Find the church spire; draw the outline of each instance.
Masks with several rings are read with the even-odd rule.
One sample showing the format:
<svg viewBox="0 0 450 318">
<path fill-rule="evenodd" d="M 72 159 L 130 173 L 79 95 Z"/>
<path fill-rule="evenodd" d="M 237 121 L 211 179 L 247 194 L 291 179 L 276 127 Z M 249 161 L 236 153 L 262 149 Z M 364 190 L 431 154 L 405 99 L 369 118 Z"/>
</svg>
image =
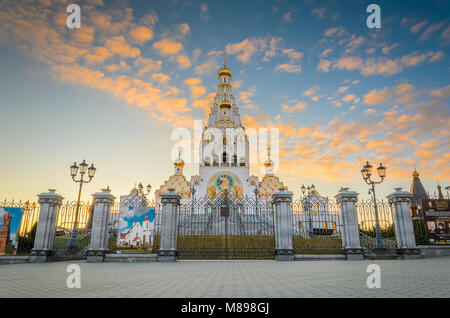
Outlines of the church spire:
<svg viewBox="0 0 450 318">
<path fill-rule="evenodd" d="M 242 126 L 238 109 L 232 89 L 231 81 L 232 79 L 232 72 L 227 66 L 227 62 L 226 58 L 227 54 L 224 50 L 224 58 L 223 67 L 218 72 L 219 83 L 213 106 L 209 118 L 209 126 L 223 128 L 240 127 Z"/>
</svg>

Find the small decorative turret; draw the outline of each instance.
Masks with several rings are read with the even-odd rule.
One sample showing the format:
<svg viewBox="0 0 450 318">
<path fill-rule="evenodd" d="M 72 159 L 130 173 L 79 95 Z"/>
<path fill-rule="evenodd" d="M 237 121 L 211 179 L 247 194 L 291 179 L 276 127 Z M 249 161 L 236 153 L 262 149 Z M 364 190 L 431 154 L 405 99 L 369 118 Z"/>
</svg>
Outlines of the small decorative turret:
<svg viewBox="0 0 450 318">
<path fill-rule="evenodd" d="M 179 154 L 178 158 L 174 161 L 175 173 L 175 175 L 182 175 L 183 173 L 184 162 L 181 157 L 181 148 L 179 148 Z"/>
<path fill-rule="evenodd" d="M 269 144 L 268 149 L 268 157 L 264 164 L 264 165 L 266 168 L 266 175 L 273 175 L 273 169 L 274 163 L 270 157 L 270 153 L 271 149 Z"/>
</svg>

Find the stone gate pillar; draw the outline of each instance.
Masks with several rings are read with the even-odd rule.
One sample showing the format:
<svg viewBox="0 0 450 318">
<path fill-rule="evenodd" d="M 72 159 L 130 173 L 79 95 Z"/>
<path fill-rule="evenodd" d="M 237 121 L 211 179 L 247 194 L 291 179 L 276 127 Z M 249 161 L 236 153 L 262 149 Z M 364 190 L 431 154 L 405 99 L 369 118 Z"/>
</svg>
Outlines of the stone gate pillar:
<svg viewBox="0 0 450 318">
<path fill-rule="evenodd" d="M 395 191 L 387 196 L 391 209 L 393 215 L 396 238 L 400 257 L 404 259 L 419 258 L 421 257 L 420 249 L 417 248 L 416 244 L 414 231 L 410 211 L 410 204 L 412 201 L 413 196 L 411 192 L 402 191 L 402 188 L 395 188 Z"/>
<path fill-rule="evenodd" d="M 102 192 L 100 192 L 93 194 L 93 202 L 94 206 L 93 213 L 93 219 L 90 244 L 87 253 L 87 262 L 103 262 L 105 254 L 107 250 L 109 236 L 108 229 L 108 224 L 110 217 L 110 209 L 114 202 L 115 198 L 109 191 L 108 189 L 102 189 Z"/>
<path fill-rule="evenodd" d="M 348 260 L 363 260 L 363 251 L 360 242 L 360 238 L 356 203 L 358 200 L 358 193 L 351 191 L 347 188 L 342 188 L 339 193 L 335 196 L 337 203 L 341 208 L 340 220 L 342 225 L 342 233 L 341 235 L 344 255 L 345 253 Z"/>
<path fill-rule="evenodd" d="M 276 261 L 290 261 L 294 260 L 293 239 L 292 241 L 293 231 L 292 201 L 293 194 L 287 191 L 283 188 L 281 188 L 272 195 L 272 202 L 274 218 L 274 222 L 276 246 Z"/>
<path fill-rule="evenodd" d="M 34 246 L 30 255 L 30 262 L 36 263 L 37 262 L 45 262 L 50 260 L 54 253 L 54 243 L 56 228 L 56 220 L 58 211 L 62 203 L 63 197 L 56 193 L 55 189 L 49 189 L 48 193 L 42 193 L 38 195 L 38 201 L 40 205 L 40 209 L 39 218 L 36 231 Z"/>
<path fill-rule="evenodd" d="M 160 248 L 158 256 L 158 260 L 162 262 L 172 262 L 176 261 L 177 251 L 178 216 L 178 212 L 180 205 L 180 195 L 173 190 L 175 189 L 169 189 L 169 191 L 165 193 L 161 194 L 162 212 L 161 235 L 160 244 Z"/>
</svg>

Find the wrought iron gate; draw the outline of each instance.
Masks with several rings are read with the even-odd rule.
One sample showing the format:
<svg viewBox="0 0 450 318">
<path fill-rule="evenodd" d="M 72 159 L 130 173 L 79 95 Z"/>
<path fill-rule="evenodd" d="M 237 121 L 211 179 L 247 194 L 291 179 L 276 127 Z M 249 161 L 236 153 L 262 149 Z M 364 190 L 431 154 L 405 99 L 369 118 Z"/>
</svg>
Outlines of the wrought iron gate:
<svg viewBox="0 0 450 318">
<path fill-rule="evenodd" d="M 178 232 L 177 247 L 179 259 L 271 259 L 275 257 L 275 240 L 272 207 L 268 204 L 249 199 L 236 199 L 229 194 L 212 199 L 204 198 L 180 206 L 178 225 Z"/>
<path fill-rule="evenodd" d="M 294 202 L 292 206 L 293 216 L 293 246 L 295 254 L 342 254 L 342 226 L 340 216 L 341 211 L 338 204 L 331 202 L 327 198 L 314 194 L 310 194 L 302 200 Z"/>
<path fill-rule="evenodd" d="M 363 249 L 364 256 L 371 259 L 374 258 L 395 258 L 398 256 L 398 252 L 394 224 L 393 217 L 390 205 L 384 201 L 377 201 L 377 214 L 375 210 L 374 202 L 371 200 L 358 202 L 356 205 L 358 217 L 360 236 L 360 242 Z"/>
</svg>

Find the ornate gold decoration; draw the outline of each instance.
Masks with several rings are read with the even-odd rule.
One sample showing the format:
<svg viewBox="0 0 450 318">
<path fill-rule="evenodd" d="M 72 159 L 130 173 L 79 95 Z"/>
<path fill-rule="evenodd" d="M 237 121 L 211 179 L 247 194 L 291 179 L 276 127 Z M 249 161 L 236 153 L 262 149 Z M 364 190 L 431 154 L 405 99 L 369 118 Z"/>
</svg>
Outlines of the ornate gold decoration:
<svg viewBox="0 0 450 318">
<path fill-rule="evenodd" d="M 216 195 L 216 186 L 214 185 L 212 185 L 207 188 L 207 197 L 210 199 L 214 199 Z"/>
</svg>

